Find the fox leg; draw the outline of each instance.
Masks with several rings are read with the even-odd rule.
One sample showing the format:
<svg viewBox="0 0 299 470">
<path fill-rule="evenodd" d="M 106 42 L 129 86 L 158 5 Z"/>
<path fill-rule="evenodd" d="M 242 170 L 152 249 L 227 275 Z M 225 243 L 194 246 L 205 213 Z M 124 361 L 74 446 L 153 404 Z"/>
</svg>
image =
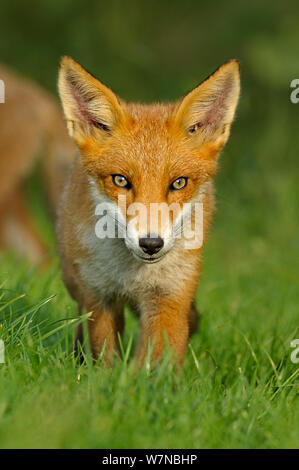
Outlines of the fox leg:
<svg viewBox="0 0 299 470">
<path fill-rule="evenodd" d="M 119 341 L 118 334 L 123 335 L 124 325 L 124 310 L 122 304 L 105 305 L 105 306 L 88 300 L 85 304 L 86 312 L 92 312 L 91 316 L 88 320 L 88 328 L 90 345 L 93 358 L 96 360 L 102 352 L 106 365 L 111 366 L 112 364 L 113 357 L 115 353 L 119 353 Z"/>
<path fill-rule="evenodd" d="M 181 296 L 169 297 L 161 297 L 156 300 L 151 312 L 143 312 L 141 316 L 141 328 L 139 344 L 137 348 L 136 357 L 139 364 L 143 364 L 147 356 L 149 345 L 151 348 L 151 359 L 155 364 L 162 356 L 164 351 L 165 339 L 167 340 L 169 346 L 174 354 L 175 362 L 182 365 L 186 351 L 189 335 L 189 314 L 192 302 L 192 296 L 186 298 L 185 292 Z"/>
</svg>

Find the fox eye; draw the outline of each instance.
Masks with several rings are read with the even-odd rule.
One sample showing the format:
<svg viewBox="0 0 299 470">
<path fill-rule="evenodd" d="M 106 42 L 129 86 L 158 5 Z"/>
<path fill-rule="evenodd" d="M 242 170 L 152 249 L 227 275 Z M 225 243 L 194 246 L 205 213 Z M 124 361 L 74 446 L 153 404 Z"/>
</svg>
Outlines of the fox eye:
<svg viewBox="0 0 299 470">
<path fill-rule="evenodd" d="M 114 174 L 116 175 L 112 175 L 112 180 L 115 186 L 126 189 L 130 189 L 132 186 L 131 184 L 125 176 L 118 174 Z"/>
<path fill-rule="evenodd" d="M 170 190 L 180 190 L 186 187 L 188 182 L 188 178 L 184 177 L 180 177 L 178 178 L 170 184 Z"/>
</svg>

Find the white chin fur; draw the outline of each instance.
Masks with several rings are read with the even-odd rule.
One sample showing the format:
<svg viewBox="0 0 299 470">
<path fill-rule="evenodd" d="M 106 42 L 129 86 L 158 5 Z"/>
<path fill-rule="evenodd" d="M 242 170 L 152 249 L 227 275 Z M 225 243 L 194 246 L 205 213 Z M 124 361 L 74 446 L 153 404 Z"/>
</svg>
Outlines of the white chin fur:
<svg viewBox="0 0 299 470">
<path fill-rule="evenodd" d="M 135 253 L 133 252 L 131 252 L 134 258 L 143 263 L 148 264 L 154 264 L 160 261 L 164 256 L 165 255 L 161 255 L 160 257 L 155 258 L 151 258 L 141 257 Z"/>
</svg>

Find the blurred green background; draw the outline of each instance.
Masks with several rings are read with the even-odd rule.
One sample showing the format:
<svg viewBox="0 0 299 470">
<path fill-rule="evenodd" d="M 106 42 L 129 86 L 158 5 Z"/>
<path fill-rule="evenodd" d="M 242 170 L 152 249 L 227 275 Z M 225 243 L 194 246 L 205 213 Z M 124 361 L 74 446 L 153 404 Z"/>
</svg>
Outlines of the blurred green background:
<svg viewBox="0 0 299 470">
<path fill-rule="evenodd" d="M 7 349 L 8 365 L 1 369 L 0 394 L 0 446 L 41 447 L 234 447 L 298 447 L 298 366 L 290 362 L 290 341 L 298 336 L 299 279 L 298 274 L 299 244 L 298 226 L 299 106 L 290 102 L 290 82 L 299 76 L 299 1 L 232 0 L 226 1 L 175 0 L 125 1 L 31 0 L 21 1 L 1 0 L 0 59 L 55 93 L 59 58 L 65 54 L 70 55 L 125 99 L 137 101 L 175 100 L 196 85 L 222 63 L 231 58 L 238 58 L 241 64 L 241 98 L 230 139 L 221 156 L 221 170 L 217 178 L 217 213 L 204 256 L 203 276 L 199 286 L 197 301 L 202 315 L 201 330 L 192 340 L 194 357 L 188 349 L 186 365 L 179 387 L 173 392 L 171 370 L 162 368 L 151 381 L 142 376 L 137 379 L 118 363 L 116 372 L 78 369 L 71 355 L 71 333 L 67 330 L 67 347 L 61 347 L 61 338 L 54 328 L 61 318 L 74 318 L 75 309 L 62 285 L 57 259 L 50 271 L 42 274 L 17 265 L 13 259 L 0 255 L 1 279 L 6 290 L 1 305 Z M 36 175 L 30 182 L 30 195 L 37 222 L 44 231 L 48 218 Z M 57 295 L 42 310 L 30 327 L 18 318 L 18 311 L 25 315 L 27 310 L 52 294 Z M 30 295 L 12 307 L 12 297 L 24 292 Z M 46 328 L 45 341 L 39 338 L 38 328 Z M 137 329 L 130 319 L 130 326 L 136 339 Z M 11 317 L 21 324 L 17 332 Z"/>
<path fill-rule="evenodd" d="M 218 185 L 219 191 L 232 202 L 236 199 L 242 201 L 242 211 L 246 212 L 251 197 L 257 198 L 260 210 L 254 217 L 274 217 L 277 221 L 277 231 L 283 223 L 289 238 L 294 235 L 296 218 L 284 196 L 284 185 L 296 185 L 299 141 L 298 133 L 299 106 L 290 102 L 290 81 L 299 76 L 299 5 L 296 0 L 278 1 L 253 0 L 249 2 L 235 0 L 206 2 L 202 1 L 133 1 L 125 2 L 114 0 L 108 2 L 100 1 L 56 0 L 1 1 L 0 59 L 55 93 L 59 58 L 66 53 L 73 57 L 125 99 L 138 101 L 174 100 L 191 89 L 227 59 L 236 58 L 241 62 L 242 93 L 232 137 L 222 157 L 222 169 Z M 248 229 L 256 230 L 255 220 L 248 220 Z M 286 197 L 294 199 L 295 195 L 291 190 Z"/>
</svg>

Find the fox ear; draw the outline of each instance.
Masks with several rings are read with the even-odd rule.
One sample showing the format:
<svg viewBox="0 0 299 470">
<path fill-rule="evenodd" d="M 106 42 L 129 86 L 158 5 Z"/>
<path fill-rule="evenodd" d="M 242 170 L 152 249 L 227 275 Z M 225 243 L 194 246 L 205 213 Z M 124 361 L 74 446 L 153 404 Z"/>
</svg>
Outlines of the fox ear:
<svg viewBox="0 0 299 470">
<path fill-rule="evenodd" d="M 60 65 L 58 84 L 59 92 L 70 136 L 80 145 L 85 141 L 87 137 L 97 133 L 104 135 L 110 134 L 120 121 L 122 117 L 122 109 L 116 96 L 113 92 L 94 77 L 70 57 L 62 57 Z"/>
<path fill-rule="evenodd" d="M 239 64 L 235 59 L 226 63 L 219 68 L 202 83 L 186 95 L 178 105 L 175 110 L 175 121 L 193 141 L 195 146 L 199 146 L 205 143 L 212 143 L 215 150 L 219 151 L 228 139 L 239 96 L 240 84 Z"/>
</svg>

